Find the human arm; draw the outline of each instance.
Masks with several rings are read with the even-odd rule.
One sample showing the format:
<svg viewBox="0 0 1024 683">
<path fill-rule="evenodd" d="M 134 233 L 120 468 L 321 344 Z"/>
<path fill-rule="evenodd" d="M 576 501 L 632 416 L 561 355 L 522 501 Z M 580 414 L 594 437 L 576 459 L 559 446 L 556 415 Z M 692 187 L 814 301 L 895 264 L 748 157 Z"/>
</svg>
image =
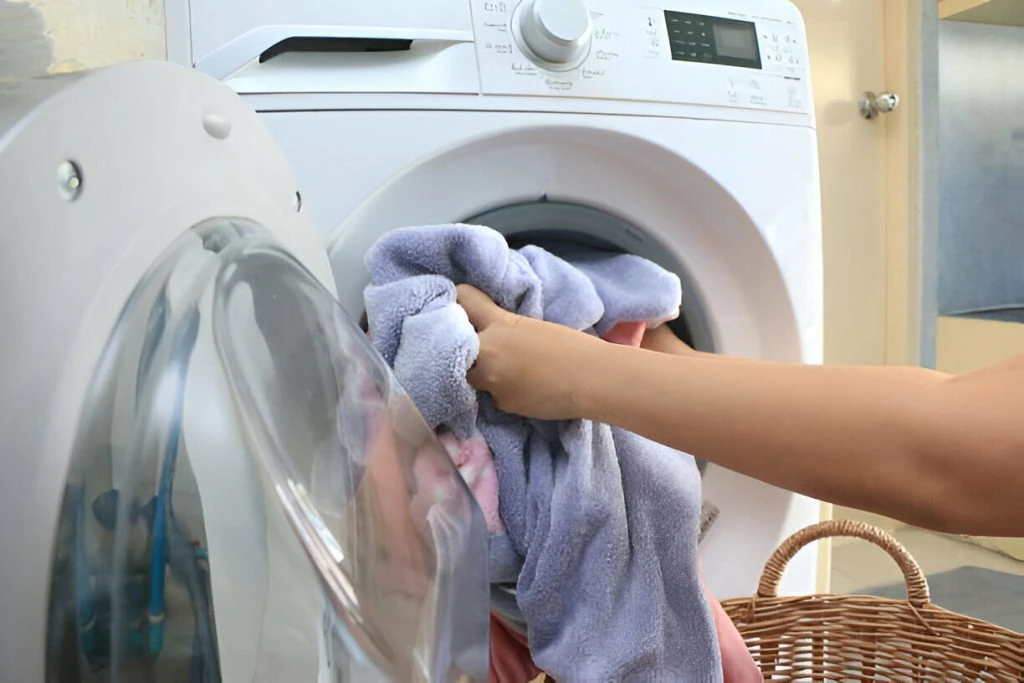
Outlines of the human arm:
<svg viewBox="0 0 1024 683">
<path fill-rule="evenodd" d="M 991 535 L 1024 535 L 1024 360 L 1019 359 L 973 374 L 956 377 L 922 368 L 894 367 L 811 366 L 750 360 L 722 361 L 697 353 L 663 353 L 614 345 L 559 326 L 514 316 L 496 307 L 481 292 L 462 287 L 459 298 L 479 332 L 482 352 L 468 379 L 479 389 L 490 393 L 502 409 L 535 417 L 554 419 L 586 418 L 610 423 L 765 482 L 823 500 L 868 510 L 939 531 Z"/>
</svg>

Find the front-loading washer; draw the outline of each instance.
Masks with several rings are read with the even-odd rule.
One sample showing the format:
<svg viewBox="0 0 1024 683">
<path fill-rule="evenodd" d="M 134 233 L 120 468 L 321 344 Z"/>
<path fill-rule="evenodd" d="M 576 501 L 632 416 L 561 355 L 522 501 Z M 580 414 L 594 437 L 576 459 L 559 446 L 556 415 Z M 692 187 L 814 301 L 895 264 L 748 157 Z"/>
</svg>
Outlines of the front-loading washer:
<svg viewBox="0 0 1024 683">
<path fill-rule="evenodd" d="M 823 350 L 821 222 L 816 133 L 804 25 L 798 10 L 787 0 L 455 0 L 364 2 L 328 6 L 311 2 L 264 3 L 251 11 L 224 12 L 223 0 L 189 0 L 188 30 L 168 34 L 175 58 L 223 80 L 252 104 L 296 171 L 306 199 L 328 246 L 340 303 L 354 319 L 362 315 L 362 291 L 369 278 L 361 261 L 367 248 L 387 230 L 408 225 L 480 222 L 504 232 L 511 243 L 582 244 L 643 255 L 678 273 L 684 285 L 683 317 L 674 325 L 678 334 L 703 351 L 784 361 L 821 362 Z M 783 538 L 820 518 L 820 504 L 710 465 L 705 471 L 704 496 L 721 511 L 701 550 L 708 583 L 717 596 L 752 594 L 763 563 Z M 795 558 L 782 582 L 783 593 L 813 593 L 818 587 L 818 560 L 813 550 Z"/>
<path fill-rule="evenodd" d="M 784 360 L 821 361 L 821 258 L 815 137 L 801 18 L 787 2 L 666 2 L 655 10 L 630 3 L 586 3 L 588 23 L 570 51 L 529 47 L 517 7 L 498 2 L 253 5 L 250 11 L 213 13 L 215 3 L 191 0 L 185 13 L 169 2 L 169 28 L 186 25 L 189 43 L 172 38 L 171 51 L 240 92 L 258 116 L 222 86 L 169 65 L 144 64 L 5 87 L 0 122 L 0 197 L 4 211 L 0 417 L 7 446 L 0 514 L 0 680 L 434 680 L 458 673 L 478 681 L 486 664 L 486 531 L 456 474 L 355 324 L 361 313 L 362 252 L 382 232 L 401 225 L 461 221 L 491 223 L 514 242 L 579 243 L 642 254 L 675 270 L 685 282 L 685 336 L 706 350 Z M 702 551 L 704 574 L 719 597 L 752 593 L 763 561 L 785 535 L 818 519 L 818 504 L 711 466 L 704 490 L 722 512 Z M 425 508 L 400 486 L 417 457 L 435 458 L 453 482 L 449 499 Z M 786 594 L 815 592 L 817 559 L 806 553 L 792 563 L 781 588 Z M 722 44 L 696 39 L 724 25 Z"/>
</svg>

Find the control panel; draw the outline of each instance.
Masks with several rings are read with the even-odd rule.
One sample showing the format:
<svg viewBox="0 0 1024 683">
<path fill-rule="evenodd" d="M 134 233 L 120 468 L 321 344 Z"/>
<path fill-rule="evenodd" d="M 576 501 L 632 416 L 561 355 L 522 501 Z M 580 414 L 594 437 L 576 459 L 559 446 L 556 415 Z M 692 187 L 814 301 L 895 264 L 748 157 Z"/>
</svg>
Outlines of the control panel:
<svg viewBox="0 0 1024 683">
<path fill-rule="evenodd" d="M 471 0 L 476 48 L 484 94 L 571 97 L 692 104 L 804 113 L 811 108 L 805 32 L 798 11 L 786 0 L 661 0 L 660 5 L 645 4 L 643 0 Z"/>
</svg>

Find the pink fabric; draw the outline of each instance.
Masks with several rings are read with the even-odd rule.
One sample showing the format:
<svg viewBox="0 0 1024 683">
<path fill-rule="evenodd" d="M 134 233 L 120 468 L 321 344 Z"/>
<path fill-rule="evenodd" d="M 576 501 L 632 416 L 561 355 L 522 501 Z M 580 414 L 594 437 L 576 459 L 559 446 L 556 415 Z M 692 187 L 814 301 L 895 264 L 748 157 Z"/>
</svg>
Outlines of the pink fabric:
<svg viewBox="0 0 1024 683">
<path fill-rule="evenodd" d="M 534 663 L 530 653 L 527 639 L 510 627 L 506 626 L 502 620 L 492 614 L 490 622 L 490 666 L 489 683 L 529 683 L 543 673 Z"/>
<path fill-rule="evenodd" d="M 484 515 L 488 531 L 492 534 L 505 534 L 505 528 L 499 515 L 498 496 L 498 485 L 493 455 L 482 435 L 476 429 L 470 437 L 461 441 L 452 433 L 442 429 L 438 436 L 476 500 Z"/>
<path fill-rule="evenodd" d="M 645 332 L 647 328 L 647 324 L 643 322 L 624 322 L 616 325 L 609 330 L 602 338 L 606 341 L 616 344 L 636 347 L 640 346 Z"/>
</svg>

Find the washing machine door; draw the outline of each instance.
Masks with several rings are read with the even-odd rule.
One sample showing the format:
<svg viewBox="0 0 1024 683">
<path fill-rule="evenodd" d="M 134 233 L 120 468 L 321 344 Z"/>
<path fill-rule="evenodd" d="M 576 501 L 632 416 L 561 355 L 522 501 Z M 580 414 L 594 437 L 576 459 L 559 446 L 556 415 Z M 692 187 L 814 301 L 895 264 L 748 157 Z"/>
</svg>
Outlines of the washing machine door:
<svg viewBox="0 0 1024 683">
<path fill-rule="evenodd" d="M 3 427 L 10 444 L 52 449 L 55 425 L 72 424 L 67 454 L 40 452 L 35 465 L 5 454 L 3 467 L 24 490 L 16 490 L 7 477 L 0 505 L 3 583 L 0 587 L 1 680 L 95 681 L 434 681 L 485 680 L 488 660 L 487 538 L 482 516 L 445 451 L 358 327 L 341 310 L 332 291 L 289 248 L 286 234 L 249 217 L 212 217 L 177 232 L 126 292 L 93 362 L 86 346 L 64 348 L 67 367 L 88 368 L 80 400 L 70 405 L 59 394 L 67 383 L 31 388 L 24 400 L 42 407 L 35 421 L 23 420 L 12 396 L 30 386 L 13 363 L 34 368 L 31 340 L 40 337 L 38 326 L 7 330 Z M 98 164 L 53 201 L 77 201 L 104 194 L 105 170 Z M 80 315 L 64 312 L 78 329 L 97 326 L 99 297 Z M 18 146 L 0 135 L 0 179 L 12 179 L 9 153 Z M 30 240 L 4 239 L 12 254 L 31 261 Z M 44 585 L 47 608 L 41 620 L 26 600 Z M 4 286 L 4 312 L 19 313 L 14 289 Z M 39 545 L 48 548 L 46 566 L 35 565 Z M 121 254 L 110 254 L 110 272 L 120 272 Z M 30 539 L 27 528 L 51 530 L 47 537 Z M 122 238 L 139 233 L 134 225 L 123 225 Z M 96 256 L 83 241 L 83 262 Z M 44 523 L 53 509 L 59 510 L 53 527 Z M 25 492 L 54 490 L 50 499 Z"/>
</svg>

